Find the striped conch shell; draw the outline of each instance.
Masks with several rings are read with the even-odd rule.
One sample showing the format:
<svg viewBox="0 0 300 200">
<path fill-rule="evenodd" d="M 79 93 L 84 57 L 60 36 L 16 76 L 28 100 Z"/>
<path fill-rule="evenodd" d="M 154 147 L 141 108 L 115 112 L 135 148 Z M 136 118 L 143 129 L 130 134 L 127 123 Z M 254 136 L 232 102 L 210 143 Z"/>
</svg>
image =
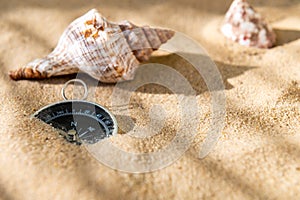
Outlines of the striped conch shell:
<svg viewBox="0 0 300 200">
<path fill-rule="evenodd" d="M 112 83 L 117 81 L 132 80 L 134 77 L 134 72 L 138 67 L 140 62 L 147 61 L 153 51 L 158 49 L 161 45 L 173 37 L 174 32 L 170 30 L 151 28 L 146 26 L 142 27 L 137 26 L 128 21 L 124 21 L 119 23 L 114 23 L 109 21 L 105 18 L 95 9 L 88 12 L 71 23 L 64 32 L 60 39 L 56 48 L 49 55 L 44 58 L 35 60 L 31 62 L 24 67 L 10 72 L 10 77 L 15 80 L 24 79 L 41 79 L 56 76 L 76 73 L 80 70 L 86 73 L 102 82 Z"/>
</svg>

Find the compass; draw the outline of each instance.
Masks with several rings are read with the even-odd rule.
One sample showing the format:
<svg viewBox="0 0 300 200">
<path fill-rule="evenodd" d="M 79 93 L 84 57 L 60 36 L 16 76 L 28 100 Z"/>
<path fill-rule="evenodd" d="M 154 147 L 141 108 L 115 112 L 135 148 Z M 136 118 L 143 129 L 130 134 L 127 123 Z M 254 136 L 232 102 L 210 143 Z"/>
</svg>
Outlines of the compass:
<svg viewBox="0 0 300 200">
<path fill-rule="evenodd" d="M 86 85 L 82 80 L 78 79 L 74 79 L 67 82 L 62 89 L 62 95 L 65 101 L 58 102 L 44 107 L 32 115 L 55 128 L 59 130 L 60 134 L 68 141 L 72 143 L 78 144 L 94 144 L 105 138 L 109 137 L 113 135 L 117 134 L 117 123 L 115 117 L 105 108 L 98 104 L 91 102 L 83 100 L 83 99 L 87 97 L 87 89 Z M 85 90 L 85 94 L 82 100 L 68 100 L 65 94 L 65 89 L 71 82 L 78 82 L 83 85 Z"/>
</svg>

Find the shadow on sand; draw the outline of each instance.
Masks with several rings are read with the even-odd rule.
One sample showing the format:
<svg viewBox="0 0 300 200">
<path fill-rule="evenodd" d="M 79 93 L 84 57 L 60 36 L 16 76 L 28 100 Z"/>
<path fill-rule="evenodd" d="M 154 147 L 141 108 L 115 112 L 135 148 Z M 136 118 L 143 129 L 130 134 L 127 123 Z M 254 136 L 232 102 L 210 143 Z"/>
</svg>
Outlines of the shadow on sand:
<svg viewBox="0 0 300 200">
<path fill-rule="evenodd" d="M 149 61 L 137 69 L 135 77 L 132 81 L 129 81 L 118 83 L 120 87 L 125 88 L 135 84 L 142 85 L 137 90 L 138 92 L 154 94 L 170 94 L 174 93 L 190 95 L 186 89 L 185 84 L 181 84 L 182 80 L 186 81 L 193 90 L 191 95 L 198 95 L 211 90 L 228 90 L 234 88 L 234 86 L 228 82 L 228 79 L 236 77 L 244 73 L 249 70 L 256 68 L 252 66 L 239 66 L 218 62 L 213 63 L 209 57 L 202 55 L 184 54 L 180 53 L 181 56 L 175 54 L 171 54 L 160 56 L 152 56 Z M 38 81 L 42 84 L 63 84 L 70 79 L 79 78 L 85 81 L 88 86 L 95 86 L 95 81 L 98 87 L 114 87 L 117 85 L 98 82 L 86 74 L 80 73 L 78 74 L 73 74 L 64 76 L 54 77 L 49 79 L 37 80 L 31 80 L 34 81 Z M 199 68 L 201 72 L 203 71 L 210 76 L 204 78 L 194 66 L 181 57 L 183 54 L 183 57 L 195 58 L 201 61 L 202 64 L 199 64 Z M 222 85 L 213 86 L 210 89 L 207 85 L 207 79 L 210 83 L 219 80 L 223 81 Z M 177 88 L 175 92 L 169 88 L 155 83 L 162 83 L 167 81 L 171 85 Z M 145 84 L 149 78 L 150 77 L 155 77 L 155 82 L 149 84 Z M 215 71 L 210 71 L 210 68 L 215 68 Z M 158 66 L 164 66 L 162 67 L 156 67 Z"/>
<path fill-rule="evenodd" d="M 276 46 L 279 46 L 290 43 L 296 40 L 300 39 L 300 31 L 298 30 L 290 30 L 278 29 L 274 29 L 274 31 L 276 35 Z"/>
</svg>

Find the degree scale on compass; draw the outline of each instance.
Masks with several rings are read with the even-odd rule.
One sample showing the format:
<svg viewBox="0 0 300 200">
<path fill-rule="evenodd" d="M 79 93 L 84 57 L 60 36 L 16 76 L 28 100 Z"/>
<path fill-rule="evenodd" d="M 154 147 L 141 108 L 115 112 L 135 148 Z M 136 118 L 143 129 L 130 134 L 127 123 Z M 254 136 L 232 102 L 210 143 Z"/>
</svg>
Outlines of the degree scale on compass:
<svg viewBox="0 0 300 200">
<path fill-rule="evenodd" d="M 62 89 L 62 95 L 65 101 L 58 102 L 44 107 L 35 113 L 33 116 L 39 119 L 55 128 L 59 129 L 61 134 L 64 136 L 67 141 L 77 144 L 85 143 L 86 144 L 94 144 L 98 142 L 103 139 L 116 134 L 117 132 L 117 124 L 116 120 L 112 114 L 105 108 L 95 103 L 89 102 L 84 100 L 87 96 L 87 86 L 82 80 L 78 79 L 74 79 L 65 83 L 64 87 Z M 70 83 L 74 83 L 78 82 L 84 86 L 85 92 L 84 97 L 80 100 L 67 100 L 65 93 L 65 89 Z"/>
</svg>

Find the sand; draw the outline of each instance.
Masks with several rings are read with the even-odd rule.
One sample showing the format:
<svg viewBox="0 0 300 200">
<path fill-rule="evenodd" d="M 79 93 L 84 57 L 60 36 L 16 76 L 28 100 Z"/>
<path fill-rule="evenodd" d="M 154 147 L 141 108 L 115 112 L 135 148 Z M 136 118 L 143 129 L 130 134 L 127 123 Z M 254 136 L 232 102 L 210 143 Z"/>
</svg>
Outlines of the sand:
<svg viewBox="0 0 300 200">
<path fill-rule="evenodd" d="M 170 1 L 106 1 L 33 1 L 1 0 L 0 5 L 0 68 L 0 100 L 1 104 L 0 115 L 0 199 L 169 199 L 300 199 L 300 140 L 299 123 L 300 85 L 300 3 L 296 0 L 254 0 L 250 1 L 266 18 L 274 28 L 278 36 L 278 42 L 275 48 L 265 50 L 243 47 L 226 40 L 219 31 L 219 26 L 231 1 L 212 0 Z M 8 71 L 23 65 L 36 58 L 47 55 L 55 46 L 63 30 L 72 20 L 95 7 L 111 20 L 118 21 L 126 19 L 141 25 L 145 24 L 173 29 L 188 35 L 203 46 L 217 65 L 224 82 L 226 98 L 225 126 L 222 131 L 222 135 L 215 149 L 204 159 L 199 159 L 199 150 L 209 123 L 210 115 L 210 93 L 201 77 L 196 76 L 192 68 L 175 55 L 154 55 L 150 61 L 167 64 L 177 70 L 187 78 L 196 91 L 196 100 L 201 107 L 200 120 L 190 119 L 197 124 L 197 134 L 190 148 L 181 158 L 171 165 L 155 172 L 142 174 L 134 174 L 117 171 L 105 166 L 92 157 L 84 147 L 70 144 L 58 136 L 58 132 L 47 125 L 29 117 L 37 110 L 44 106 L 61 100 L 60 89 L 66 81 L 75 76 L 70 76 L 40 81 L 11 81 L 7 75 Z M 176 95 L 162 87 L 147 85 L 132 94 L 130 106 L 130 117 L 134 118 L 135 122 L 142 125 L 149 123 L 148 113 L 152 105 L 161 104 L 170 116 L 164 125 L 160 134 L 153 139 L 140 142 L 131 139 L 122 132 L 115 140 L 116 145 L 133 152 L 153 152 L 160 148 L 173 137 L 179 123 L 176 102 Z M 93 88 L 95 97 L 89 99 L 105 106 L 110 106 L 111 96 L 115 85 L 100 84 Z M 126 124 L 121 108 L 111 107 L 118 120 Z M 84 80 L 91 83 L 90 78 L 85 75 Z"/>
</svg>

